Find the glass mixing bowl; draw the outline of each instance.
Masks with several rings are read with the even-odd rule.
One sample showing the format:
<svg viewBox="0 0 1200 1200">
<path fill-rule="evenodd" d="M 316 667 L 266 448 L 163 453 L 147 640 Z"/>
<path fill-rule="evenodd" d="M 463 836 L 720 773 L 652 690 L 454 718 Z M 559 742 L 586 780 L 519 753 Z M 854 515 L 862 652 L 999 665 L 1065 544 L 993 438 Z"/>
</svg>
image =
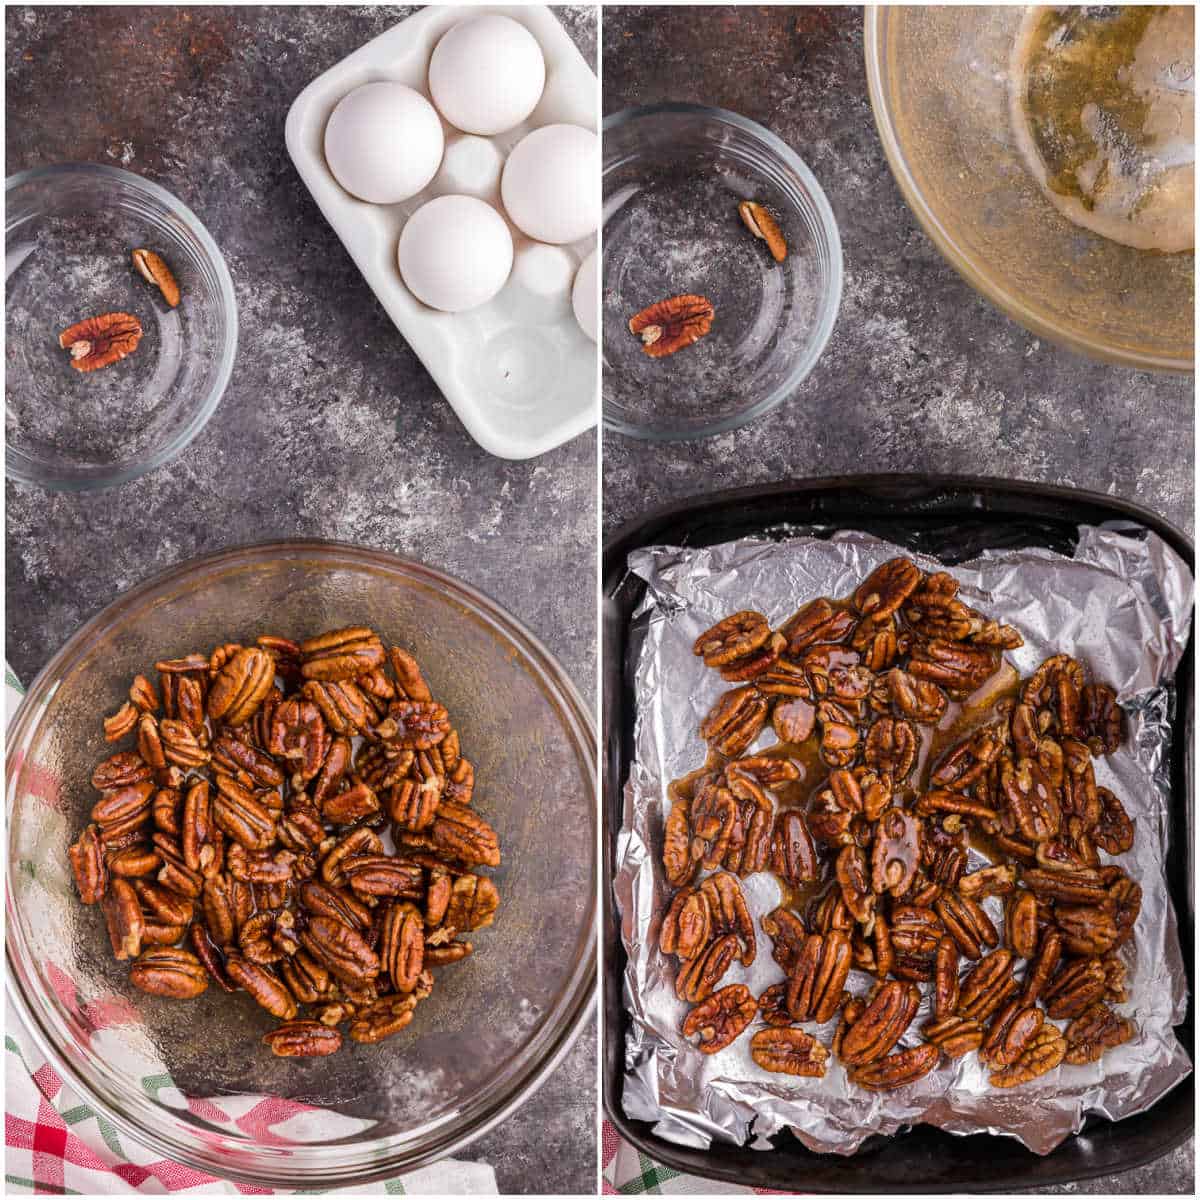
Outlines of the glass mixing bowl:
<svg viewBox="0 0 1200 1200">
<path fill-rule="evenodd" d="M 866 67 L 872 104 L 882 143 L 901 192 L 934 244 L 975 289 L 1028 330 L 1096 358 L 1134 367 L 1183 371 L 1194 368 L 1194 254 L 1154 254 L 1121 245 L 1078 227 L 1052 207 L 1026 169 L 1012 135 L 1009 108 L 1009 62 L 1026 6 L 871 6 L 865 16 Z"/>
<path fill-rule="evenodd" d="M 122 596 L 69 640 L 31 686 L 11 727 L 7 755 L 9 842 L 7 908 L 10 994 L 39 1047 L 72 1088 L 143 1146 L 213 1175 L 275 1187 L 322 1188 L 357 1184 L 411 1169 L 451 1153 L 499 1122 L 534 1091 L 561 1058 L 593 1005 L 596 901 L 595 737 L 589 712 L 561 668 L 516 620 L 476 590 L 432 568 L 377 551 L 325 542 L 296 542 L 233 550 L 175 567 Z M 276 1023 L 243 992 L 230 996 L 214 987 L 186 1004 L 137 992 L 112 956 L 100 911 L 78 902 L 66 854 L 96 796 L 88 782 L 94 764 L 109 753 L 100 719 L 120 706 L 131 676 L 157 660 L 272 631 L 295 638 L 350 624 L 365 624 L 416 654 L 435 694 L 447 706 L 477 775 L 474 803 L 500 833 L 504 864 L 492 874 L 502 897 L 495 925 L 475 936 L 475 954 L 437 973 L 437 986 L 407 1030 L 376 1046 L 347 1043 L 334 1057 L 305 1060 L 274 1058 L 258 1040 Z M 264 1096 L 283 1100 L 293 1119 L 256 1133 L 256 1121 L 232 1122 Z"/>
<path fill-rule="evenodd" d="M 162 465 L 180 454 L 207 423 L 229 382 L 237 346 L 237 313 L 232 281 L 218 247 L 194 214 L 166 190 L 129 172 L 100 164 L 65 164 L 25 171 L 6 180 L 6 475 L 53 489 L 80 490 L 117 485 Z M 108 312 L 126 312 L 138 317 L 144 332 L 136 351 L 121 361 L 87 374 L 74 369 L 57 336 L 72 323 Z M 132 267 L 131 251 L 140 246 L 159 252 L 176 277 L 183 295 L 174 310 Z"/>
<path fill-rule="evenodd" d="M 773 133 L 736 113 L 693 104 L 665 104 L 626 110 L 606 119 L 603 130 L 603 415 L 607 429 L 653 440 L 699 438 L 732 430 L 769 412 L 788 398 L 813 368 L 833 331 L 842 292 L 842 250 L 832 211 L 819 184 L 795 152 Z M 658 300 L 690 292 L 710 299 L 716 312 L 711 331 L 696 343 L 666 358 L 652 359 L 627 326 L 631 317 Z M 777 219 L 789 249 L 781 265 L 743 223 L 737 207 L 746 198 L 764 203 Z"/>
</svg>

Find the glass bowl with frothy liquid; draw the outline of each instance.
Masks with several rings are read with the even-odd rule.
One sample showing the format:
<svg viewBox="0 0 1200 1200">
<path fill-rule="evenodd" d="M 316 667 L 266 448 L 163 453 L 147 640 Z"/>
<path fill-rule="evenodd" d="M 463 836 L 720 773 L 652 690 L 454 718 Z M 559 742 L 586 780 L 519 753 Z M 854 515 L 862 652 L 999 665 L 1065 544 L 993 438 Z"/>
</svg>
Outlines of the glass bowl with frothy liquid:
<svg viewBox="0 0 1200 1200">
<path fill-rule="evenodd" d="M 868 82 L 881 139 L 902 193 L 934 243 L 977 290 L 1031 331 L 1094 357 L 1141 368 L 1184 371 L 1194 369 L 1193 133 L 1194 53 L 1192 10 L 1180 7 L 910 7 L 868 8 L 865 29 Z"/>
</svg>

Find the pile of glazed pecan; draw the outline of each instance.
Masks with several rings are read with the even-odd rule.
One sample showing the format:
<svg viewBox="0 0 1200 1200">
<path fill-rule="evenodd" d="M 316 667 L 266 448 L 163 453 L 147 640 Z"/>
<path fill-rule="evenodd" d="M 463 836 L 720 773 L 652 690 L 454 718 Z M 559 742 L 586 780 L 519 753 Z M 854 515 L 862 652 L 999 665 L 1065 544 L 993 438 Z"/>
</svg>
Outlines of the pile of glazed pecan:
<svg viewBox="0 0 1200 1200">
<path fill-rule="evenodd" d="M 299 642 L 271 636 L 155 664 L 160 687 L 137 675 L 124 705 L 103 723 L 107 742 L 136 735 L 137 749 L 117 752 L 96 767 L 91 784 L 102 793 L 69 854 L 82 902 L 101 905 L 116 958 L 131 961 L 130 980 L 151 995 L 187 1000 L 203 993 L 211 980 L 229 993 L 242 988 L 282 1023 L 262 1039 L 277 1056 L 324 1056 L 340 1049 L 344 1022 L 352 1041 L 374 1043 L 403 1029 L 434 986 L 430 969 L 458 961 L 473 951 L 463 936 L 491 924 L 499 899 L 494 883 L 476 870 L 501 863 L 497 834 L 471 807 L 474 777 L 445 708 L 434 700 L 414 658 L 397 646 L 387 650 L 370 628 L 348 628 Z M 379 832 L 390 820 L 395 852 L 388 852 Z M 300 1004 L 313 1006 L 311 1019 L 297 1019 Z"/>
<path fill-rule="evenodd" d="M 1122 738 L 1121 714 L 1111 687 L 1086 681 L 1082 666 L 1067 655 L 1054 655 L 1013 690 L 999 688 L 1002 652 L 1022 645 L 1020 633 L 968 607 L 948 573 L 924 574 L 910 559 L 896 558 L 876 569 L 845 604 L 816 599 L 774 632 L 763 614 L 739 611 L 700 636 L 693 651 L 735 687 L 721 695 L 699 729 L 710 750 L 705 768 L 673 784 L 662 860 L 675 892 L 661 927 L 660 949 L 680 960 L 675 992 L 692 1006 L 681 1029 L 710 1055 L 726 1048 L 758 1018 L 764 1025 L 750 1039 L 751 1058 L 766 1071 L 824 1077 L 831 1049 L 855 1085 L 890 1090 L 922 1078 L 942 1060 L 977 1052 L 996 1088 L 1022 1084 L 1060 1065 L 1092 1062 L 1133 1035 L 1134 1027 L 1110 1006 L 1128 1000 L 1118 948 L 1133 935 L 1142 891 L 1120 866 L 1101 860 L 1130 850 L 1135 831 L 1118 797 L 1096 784 L 1091 757 L 1115 752 Z M 735 959 L 747 967 L 756 959 L 756 929 L 738 878 L 772 871 L 785 887 L 785 903 L 759 920 L 786 977 L 755 998 L 743 983 L 717 987 Z M 746 755 L 770 721 L 780 745 Z M 865 995 L 848 991 L 852 970 L 875 978 Z M 828 1048 L 805 1025 L 821 1026 L 836 1019 Z M 930 1017 L 910 1033 L 927 984 Z M 958 742 L 933 752 L 939 722 Z M 969 846 L 982 852 L 990 864 L 969 872 Z M 1004 915 L 994 922 L 983 902 L 1000 897 Z"/>
</svg>

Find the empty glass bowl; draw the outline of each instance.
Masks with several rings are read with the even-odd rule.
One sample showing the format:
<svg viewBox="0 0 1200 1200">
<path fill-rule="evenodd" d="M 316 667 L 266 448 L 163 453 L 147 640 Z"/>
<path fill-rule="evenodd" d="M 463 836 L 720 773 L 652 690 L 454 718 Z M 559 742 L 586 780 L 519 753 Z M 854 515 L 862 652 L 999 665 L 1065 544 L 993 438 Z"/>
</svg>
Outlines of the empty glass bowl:
<svg viewBox="0 0 1200 1200">
<path fill-rule="evenodd" d="M 116 485 L 154 469 L 181 453 L 211 417 L 230 378 L 237 345 L 237 314 L 232 282 L 219 249 L 194 214 L 164 189 L 127 171 L 103 165 L 65 164 L 25 171 L 6 180 L 6 471 L 9 477 L 55 489 L 78 490 Z M 58 334 L 82 319 L 111 312 L 126 312 L 138 317 L 144 333 L 136 350 L 125 359 L 90 373 L 75 370 Z M 132 267 L 131 251 L 142 246 L 162 255 L 181 286 L 182 299 L 174 310 Z"/>
<path fill-rule="evenodd" d="M 70 639 L 31 686 L 9 732 L 7 765 L 9 832 L 7 899 L 10 994 L 41 1050 L 74 1090 L 145 1148 L 215 1175 L 280 1188 L 340 1188 L 409 1170 L 451 1153 L 507 1116 L 552 1071 L 593 1006 L 596 902 L 595 737 L 588 711 L 560 667 L 516 620 L 474 589 L 426 566 L 380 552 L 326 542 L 296 542 L 237 549 L 176 567 L 123 595 Z M 114 749 L 103 741 L 101 719 L 119 707 L 132 676 L 160 659 L 270 632 L 296 638 L 361 623 L 416 654 L 434 693 L 447 707 L 477 777 L 473 803 L 499 831 L 504 864 L 492 873 L 502 898 L 494 925 L 474 936 L 475 954 L 436 973 L 436 987 L 407 1030 L 375 1046 L 347 1044 L 331 1058 L 276 1059 L 259 1040 L 276 1022 L 244 993 L 228 995 L 214 987 L 189 1003 L 151 997 L 131 987 L 127 965 L 114 962 L 100 911 L 78 901 L 66 855 L 97 796 L 88 782 L 94 765 Z M 269 1098 L 269 1120 L 239 1119 Z"/>
<path fill-rule="evenodd" d="M 1132 367 L 1187 371 L 1194 365 L 1194 254 L 1154 254 L 1116 243 L 1073 224 L 1048 202 L 1026 167 L 1013 136 L 1009 107 L 1010 60 L 1026 6 L 898 6 L 868 7 L 865 18 L 866 66 L 872 104 L 884 150 L 905 200 L 942 254 L 980 293 L 1029 330 L 1091 356 Z"/>
<path fill-rule="evenodd" d="M 842 296 L 841 240 L 827 198 L 808 168 L 780 138 L 756 123 L 728 111 L 691 104 L 665 104 L 623 111 L 605 120 L 603 132 L 603 413 L 607 429 L 655 440 L 698 438 L 731 430 L 759 417 L 782 403 L 811 371 L 830 337 Z M 711 301 L 715 312 L 711 333 L 667 358 L 650 358 L 628 326 L 630 318 L 657 301 L 680 294 L 699 294 Z M 737 211 L 742 200 L 762 202 L 776 218 L 789 248 L 784 263 L 775 263 L 764 242 L 750 234 Z"/>
</svg>

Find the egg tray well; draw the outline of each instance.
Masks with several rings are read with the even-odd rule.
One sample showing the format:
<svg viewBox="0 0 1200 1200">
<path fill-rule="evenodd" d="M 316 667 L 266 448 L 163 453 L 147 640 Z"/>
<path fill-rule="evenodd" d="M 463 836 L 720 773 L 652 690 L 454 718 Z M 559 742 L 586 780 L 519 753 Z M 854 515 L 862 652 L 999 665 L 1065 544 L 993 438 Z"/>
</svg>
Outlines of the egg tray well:
<svg viewBox="0 0 1200 1200">
<path fill-rule="evenodd" d="M 286 147 L 302 180 L 409 346 L 414 350 L 472 437 L 489 453 L 514 460 L 538 456 L 595 425 L 597 413 L 597 346 L 580 330 L 571 306 L 571 287 L 578 266 L 596 246 L 595 235 L 564 247 L 533 242 L 508 222 L 514 241 L 514 270 L 502 291 L 487 304 L 463 313 L 442 313 L 424 305 L 403 285 L 395 253 L 404 222 L 428 200 L 480 184 L 454 178 L 445 161 L 429 187 L 402 203 L 378 206 L 354 198 L 336 182 L 322 152 L 325 126 L 337 102 L 362 84 L 384 80 L 405 84 L 431 100 L 427 82 L 428 62 L 440 37 L 461 20 L 489 13 L 503 14 L 522 24 L 537 40 L 546 64 L 546 84 L 541 98 L 528 120 L 490 139 L 504 158 L 527 133 L 546 124 L 569 123 L 597 131 L 598 86 L 596 76 L 551 10 L 543 6 L 428 7 L 364 45 L 311 82 L 292 104 L 286 122 Z M 443 120 L 447 152 L 465 135 Z M 497 175 L 487 199 L 504 218 Z"/>
</svg>

